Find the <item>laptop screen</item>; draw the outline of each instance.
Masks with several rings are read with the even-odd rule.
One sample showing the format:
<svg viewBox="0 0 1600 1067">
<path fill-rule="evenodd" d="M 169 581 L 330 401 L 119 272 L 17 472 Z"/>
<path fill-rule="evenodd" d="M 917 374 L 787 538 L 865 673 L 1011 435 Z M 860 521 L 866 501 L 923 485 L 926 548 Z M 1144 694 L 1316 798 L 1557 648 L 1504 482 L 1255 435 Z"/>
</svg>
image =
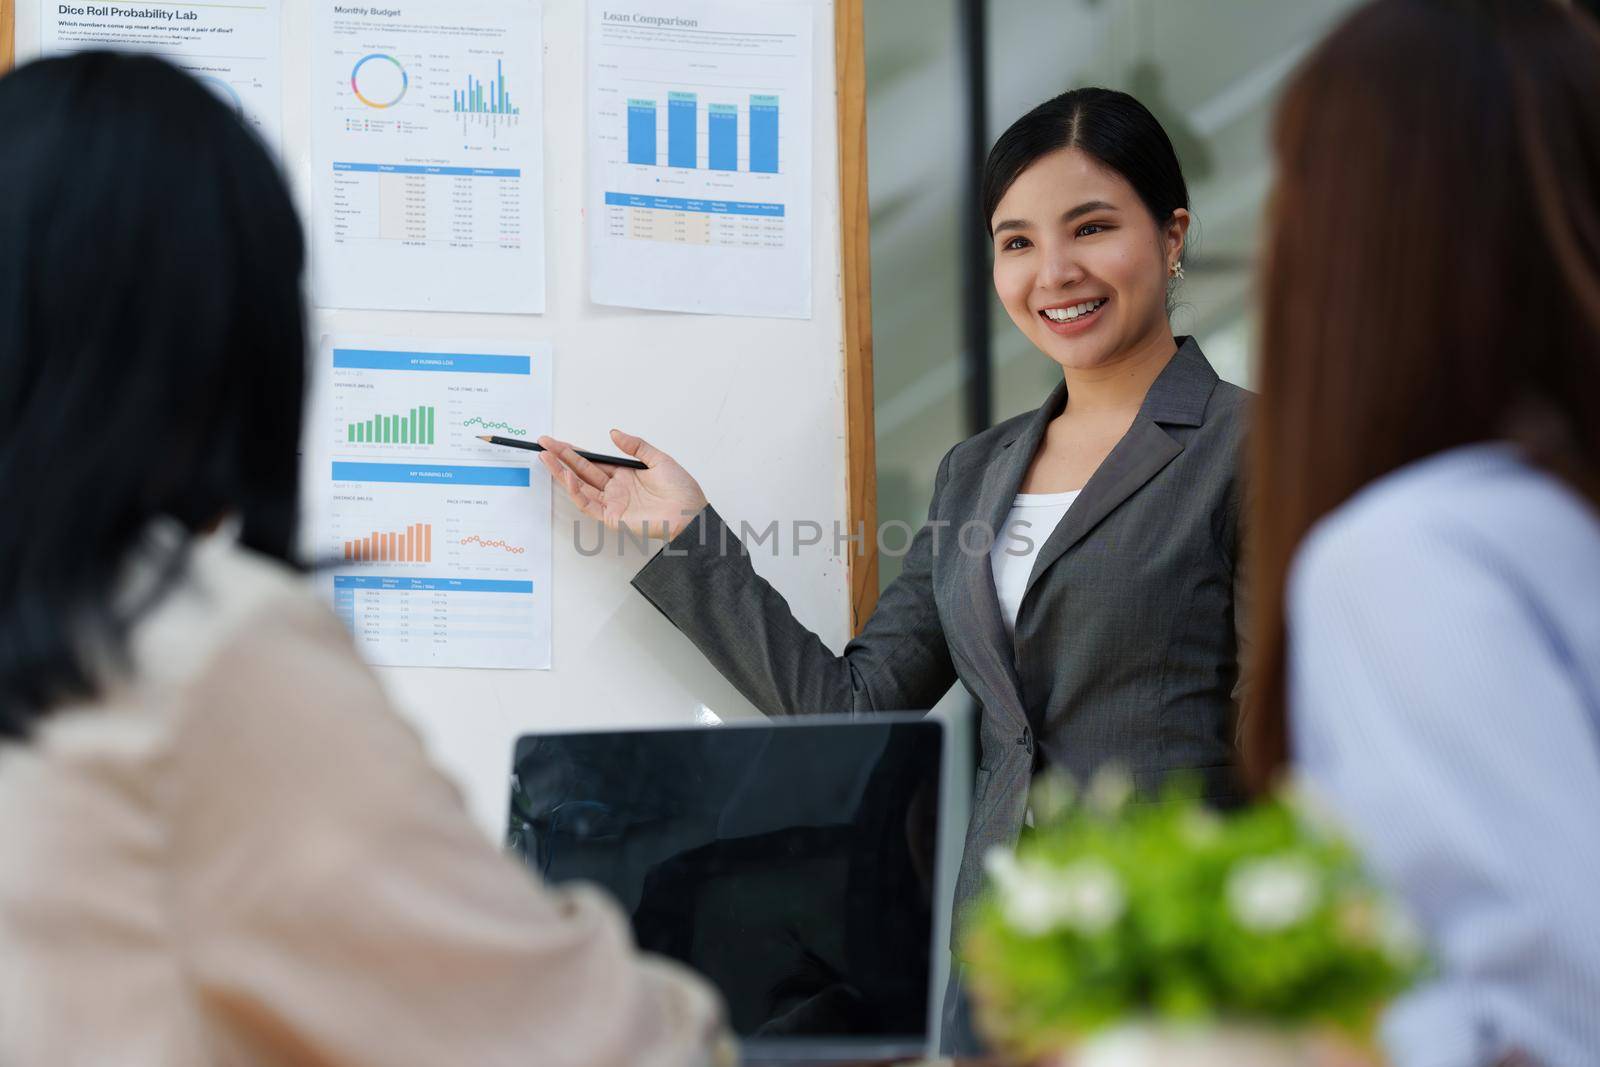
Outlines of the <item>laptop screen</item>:
<svg viewBox="0 0 1600 1067">
<path fill-rule="evenodd" d="M 515 752 L 508 845 L 548 882 L 587 880 L 607 888 L 629 913 L 640 948 L 682 961 L 708 978 L 725 997 L 735 1033 L 764 1044 L 784 1038 L 920 1046 L 928 1030 L 942 727 L 933 720 L 853 722 L 829 720 L 522 737 Z"/>
</svg>

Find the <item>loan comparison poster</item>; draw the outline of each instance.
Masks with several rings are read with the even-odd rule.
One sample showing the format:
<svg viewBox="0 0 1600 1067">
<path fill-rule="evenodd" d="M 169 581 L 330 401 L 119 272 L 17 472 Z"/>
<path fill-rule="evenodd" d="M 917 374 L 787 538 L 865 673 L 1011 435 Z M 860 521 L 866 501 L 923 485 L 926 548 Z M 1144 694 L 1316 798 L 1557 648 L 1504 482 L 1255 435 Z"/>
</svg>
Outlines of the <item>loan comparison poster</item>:
<svg viewBox="0 0 1600 1067">
<path fill-rule="evenodd" d="M 541 314 L 545 310 L 544 253 L 541 6 L 534 0 L 410 0 L 399 4 L 353 4 L 313 0 L 312 160 L 314 203 L 313 285 L 318 306 L 341 308 Z"/>
<path fill-rule="evenodd" d="M 534 437 L 550 426 L 552 350 L 543 342 L 430 341 L 328 336 L 320 346 L 310 422 L 316 452 L 308 472 L 316 558 L 323 562 L 324 589 L 367 660 L 378 665 L 489 668 L 549 668 L 551 654 L 551 502 L 549 478 L 531 470 L 532 453 L 483 443 L 481 435 Z"/>
<path fill-rule="evenodd" d="M 700 313 L 807 318 L 812 312 L 812 9 L 809 5 L 590 0 L 588 11 L 588 210 L 591 299 L 600 304 Z"/>
</svg>

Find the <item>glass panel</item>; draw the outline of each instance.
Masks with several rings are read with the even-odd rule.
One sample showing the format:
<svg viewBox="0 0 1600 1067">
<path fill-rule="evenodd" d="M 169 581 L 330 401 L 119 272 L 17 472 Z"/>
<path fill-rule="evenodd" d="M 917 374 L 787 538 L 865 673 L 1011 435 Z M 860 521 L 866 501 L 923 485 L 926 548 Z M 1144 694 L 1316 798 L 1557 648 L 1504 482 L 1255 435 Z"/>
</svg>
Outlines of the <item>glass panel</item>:
<svg viewBox="0 0 1600 1067">
<path fill-rule="evenodd" d="M 955 0 L 872 0 L 864 5 L 867 62 L 873 342 L 879 524 L 902 522 L 915 529 L 925 518 L 939 459 L 967 434 L 962 397 L 960 273 L 957 221 L 962 182 L 964 94 L 956 36 L 958 16 Z M 885 587 L 900 571 L 904 545 L 910 538 L 892 526 L 884 535 L 879 577 Z"/>
</svg>

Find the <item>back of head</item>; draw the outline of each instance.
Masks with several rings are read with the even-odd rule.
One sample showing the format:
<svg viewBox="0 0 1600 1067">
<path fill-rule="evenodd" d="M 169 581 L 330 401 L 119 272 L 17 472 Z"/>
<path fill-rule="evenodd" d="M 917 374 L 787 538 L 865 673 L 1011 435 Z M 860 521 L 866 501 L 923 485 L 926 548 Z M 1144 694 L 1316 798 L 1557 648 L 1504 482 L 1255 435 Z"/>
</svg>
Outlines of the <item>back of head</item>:
<svg viewBox="0 0 1600 1067">
<path fill-rule="evenodd" d="M 1278 169 L 1263 267 L 1264 316 L 1252 475 L 1256 661 L 1245 729 L 1248 761 L 1257 780 L 1285 757 L 1283 584 L 1295 550 L 1312 525 L 1366 484 L 1410 462 L 1465 443 L 1509 438 L 1600 503 L 1600 443 L 1600 31 L 1573 7 L 1544 0 L 1377 0 L 1354 13 L 1311 54 L 1292 81 L 1279 108 L 1273 139 Z"/>
<path fill-rule="evenodd" d="M 238 517 L 246 546 L 288 559 L 296 526 L 297 460 L 305 370 L 301 232 L 286 188 L 263 147 L 229 110 L 189 77 L 157 59 L 103 52 L 33 62 L 0 80 L 0 299 L 0 734 L 21 736 L 29 722 L 55 703 L 95 692 L 85 649 L 116 652 L 139 606 L 111 607 L 123 565 L 158 517 L 169 517 L 191 535 L 226 514 Z"/>
</svg>

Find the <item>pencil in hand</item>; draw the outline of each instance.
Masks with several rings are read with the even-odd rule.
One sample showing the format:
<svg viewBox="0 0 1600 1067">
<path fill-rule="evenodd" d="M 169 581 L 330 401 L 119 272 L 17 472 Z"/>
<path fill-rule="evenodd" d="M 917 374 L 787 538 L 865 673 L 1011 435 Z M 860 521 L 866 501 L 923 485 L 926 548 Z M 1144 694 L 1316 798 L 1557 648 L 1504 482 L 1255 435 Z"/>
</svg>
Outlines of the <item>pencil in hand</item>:
<svg viewBox="0 0 1600 1067">
<path fill-rule="evenodd" d="M 593 463 L 602 464 L 639 470 L 649 470 L 648 464 L 632 458 L 613 456 L 580 450 L 576 450 L 578 455 Z M 496 445 L 532 451 L 545 451 L 544 447 L 536 442 L 494 435 L 478 435 L 480 440 Z"/>
</svg>

